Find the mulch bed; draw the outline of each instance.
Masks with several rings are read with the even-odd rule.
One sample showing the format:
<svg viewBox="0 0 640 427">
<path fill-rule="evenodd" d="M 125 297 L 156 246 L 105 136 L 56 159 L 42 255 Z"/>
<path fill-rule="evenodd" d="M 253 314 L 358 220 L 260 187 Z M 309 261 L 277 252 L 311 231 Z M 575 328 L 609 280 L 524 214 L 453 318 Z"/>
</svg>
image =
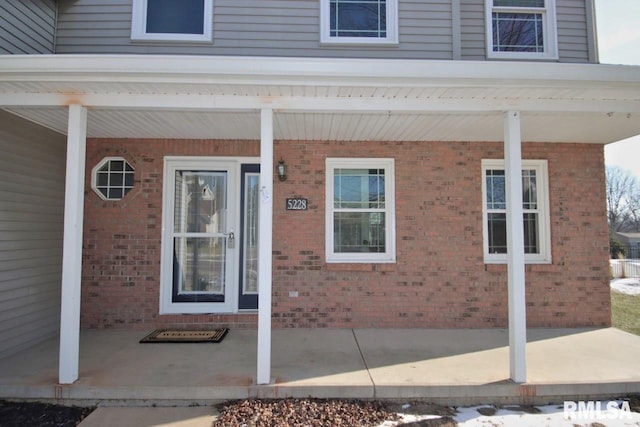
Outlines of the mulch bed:
<svg viewBox="0 0 640 427">
<path fill-rule="evenodd" d="M 211 427 L 322 427 L 326 426 L 339 427 L 363 427 L 378 426 L 386 421 L 399 421 L 401 425 L 409 427 L 455 426 L 457 424 L 448 416 L 454 413 L 450 408 L 434 405 L 415 402 L 409 406 L 415 411 L 429 411 L 421 413 L 429 413 L 443 416 L 443 418 L 409 423 L 402 423 L 398 412 L 408 412 L 406 406 L 386 402 L 337 399 L 308 399 L 250 399 L 238 401 L 228 402 L 218 406 L 220 415 Z"/>
<path fill-rule="evenodd" d="M 75 427 L 96 408 L 91 407 L 89 408 L 48 404 L 36 402 L 9 402 L 0 400 L 0 427 L 25 427 L 29 426 L 40 427 Z"/>
</svg>

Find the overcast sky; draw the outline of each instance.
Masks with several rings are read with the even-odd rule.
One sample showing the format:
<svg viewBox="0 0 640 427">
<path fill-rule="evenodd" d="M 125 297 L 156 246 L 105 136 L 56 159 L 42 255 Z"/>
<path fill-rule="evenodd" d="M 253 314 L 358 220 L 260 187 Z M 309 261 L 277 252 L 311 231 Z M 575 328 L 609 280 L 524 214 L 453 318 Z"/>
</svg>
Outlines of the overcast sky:
<svg viewBox="0 0 640 427">
<path fill-rule="evenodd" d="M 640 0 L 596 0 L 596 12 L 600 63 L 615 64 L 640 65 Z M 607 165 L 615 165 L 631 171 L 634 175 L 640 179 L 640 136 L 605 146 L 605 161 Z"/>
</svg>

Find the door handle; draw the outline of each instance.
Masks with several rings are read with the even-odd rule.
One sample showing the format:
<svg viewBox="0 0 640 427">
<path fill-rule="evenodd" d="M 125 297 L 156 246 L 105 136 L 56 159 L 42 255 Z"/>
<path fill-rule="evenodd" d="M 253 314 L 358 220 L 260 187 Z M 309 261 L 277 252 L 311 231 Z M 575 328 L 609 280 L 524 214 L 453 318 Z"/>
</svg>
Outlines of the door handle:
<svg viewBox="0 0 640 427">
<path fill-rule="evenodd" d="M 229 249 L 233 249 L 235 246 L 235 236 L 233 231 L 230 232 L 225 234 L 226 237 L 227 235 L 227 248 Z"/>
</svg>

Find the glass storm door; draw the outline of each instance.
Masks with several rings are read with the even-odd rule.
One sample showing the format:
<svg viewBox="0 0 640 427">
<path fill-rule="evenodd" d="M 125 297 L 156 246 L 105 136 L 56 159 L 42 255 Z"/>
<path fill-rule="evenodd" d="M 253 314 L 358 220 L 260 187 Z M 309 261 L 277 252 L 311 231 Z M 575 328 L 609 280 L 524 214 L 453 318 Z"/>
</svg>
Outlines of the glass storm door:
<svg viewBox="0 0 640 427">
<path fill-rule="evenodd" d="M 198 171 L 184 170 L 175 170 L 174 218 L 173 229 L 173 273 L 172 302 L 225 302 L 227 298 L 229 274 L 233 269 L 229 262 L 234 258 L 229 254 L 235 243 L 234 231 L 229 216 L 229 170 Z"/>
<path fill-rule="evenodd" d="M 257 309 L 258 305 L 258 252 L 259 188 L 259 165 L 247 165 L 241 167 L 241 235 L 239 279 L 239 309 Z"/>
<path fill-rule="evenodd" d="M 242 164 L 241 160 L 191 157 L 165 157 L 160 313 L 165 314 L 233 313 L 242 310 L 256 310 L 258 301 L 258 246 L 259 164 Z"/>
</svg>

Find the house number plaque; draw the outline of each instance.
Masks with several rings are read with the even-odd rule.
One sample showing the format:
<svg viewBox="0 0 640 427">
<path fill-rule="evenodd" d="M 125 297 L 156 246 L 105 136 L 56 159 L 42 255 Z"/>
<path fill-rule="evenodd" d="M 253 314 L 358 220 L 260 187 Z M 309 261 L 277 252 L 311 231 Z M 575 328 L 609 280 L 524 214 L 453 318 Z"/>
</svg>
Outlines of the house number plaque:
<svg viewBox="0 0 640 427">
<path fill-rule="evenodd" d="M 308 199 L 300 198 L 287 198 L 286 201 L 286 210 L 307 210 L 308 208 Z"/>
</svg>

